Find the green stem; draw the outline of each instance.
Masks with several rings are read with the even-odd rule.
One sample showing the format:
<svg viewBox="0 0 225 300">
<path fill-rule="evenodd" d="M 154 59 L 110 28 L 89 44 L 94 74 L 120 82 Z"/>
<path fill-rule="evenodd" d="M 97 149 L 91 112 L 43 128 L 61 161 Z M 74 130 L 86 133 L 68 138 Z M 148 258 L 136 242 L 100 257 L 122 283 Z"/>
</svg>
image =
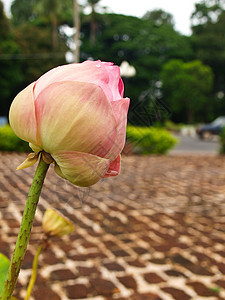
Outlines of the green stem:
<svg viewBox="0 0 225 300">
<path fill-rule="evenodd" d="M 38 262 L 38 258 L 42 250 L 43 244 L 40 244 L 35 255 L 33 262 L 32 271 L 32 275 L 30 279 L 29 286 L 28 284 L 27 292 L 26 296 L 24 300 L 28 300 L 31 294 L 32 290 L 33 287 L 36 279 L 37 273 Z"/>
<path fill-rule="evenodd" d="M 0 298 L 2 300 L 10 300 L 14 290 L 20 270 L 24 257 L 29 239 L 31 230 L 33 223 L 35 213 L 40 194 L 43 184 L 49 165 L 45 163 L 41 157 L 35 173 L 31 187 L 29 193 L 24 211 L 20 228 L 15 248 L 8 271 L 7 275 L 2 292 Z"/>
</svg>

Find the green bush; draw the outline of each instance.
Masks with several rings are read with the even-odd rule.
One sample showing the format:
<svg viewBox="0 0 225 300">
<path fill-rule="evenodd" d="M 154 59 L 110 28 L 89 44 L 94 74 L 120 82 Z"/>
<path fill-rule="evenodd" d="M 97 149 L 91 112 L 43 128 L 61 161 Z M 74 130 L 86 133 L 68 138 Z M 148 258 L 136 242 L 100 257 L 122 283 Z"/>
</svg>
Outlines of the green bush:
<svg viewBox="0 0 225 300">
<path fill-rule="evenodd" d="M 182 128 L 182 127 L 186 126 L 185 125 L 181 123 L 175 124 L 177 123 L 175 123 L 170 120 L 166 120 L 168 121 L 165 121 L 164 125 L 165 129 L 170 130 L 168 131 L 179 132 Z"/>
<path fill-rule="evenodd" d="M 220 148 L 220 154 L 225 154 L 225 128 L 224 126 L 219 136 Z"/>
<path fill-rule="evenodd" d="M 24 152 L 28 152 L 32 150 L 29 148 L 29 144 L 26 142 L 17 137 L 9 125 L 7 125 L 3 127 L 0 127 L 0 151 L 9 151 Z"/>
<path fill-rule="evenodd" d="M 170 149 L 174 147 L 177 142 L 177 140 L 168 132 L 164 129 L 151 127 L 143 127 L 129 126 L 128 124 L 127 129 L 127 140 L 133 145 L 135 152 L 142 154 L 163 154 L 167 153 Z"/>
</svg>

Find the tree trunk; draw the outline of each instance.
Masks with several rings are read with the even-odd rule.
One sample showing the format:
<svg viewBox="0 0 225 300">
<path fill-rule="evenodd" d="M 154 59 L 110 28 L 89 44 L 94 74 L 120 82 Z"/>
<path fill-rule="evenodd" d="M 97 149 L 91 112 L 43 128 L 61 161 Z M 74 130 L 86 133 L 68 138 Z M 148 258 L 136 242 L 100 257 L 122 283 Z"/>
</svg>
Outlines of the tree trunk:
<svg viewBox="0 0 225 300">
<path fill-rule="evenodd" d="M 58 48 L 58 33 L 57 22 L 57 18 L 53 17 L 55 18 L 52 18 L 52 42 L 53 48 L 54 50 Z"/>
<path fill-rule="evenodd" d="M 74 58 L 74 62 L 77 63 L 79 62 L 80 56 L 80 23 L 79 7 L 78 0 L 74 0 L 74 22 L 75 34 L 74 39 L 75 45 Z"/>
<path fill-rule="evenodd" d="M 94 45 L 96 40 L 96 30 L 97 28 L 95 18 L 95 4 L 92 3 L 91 6 L 91 21 L 90 36 L 90 41 L 92 45 Z"/>
<path fill-rule="evenodd" d="M 187 120 L 188 124 L 192 124 L 193 122 L 193 112 L 190 108 L 188 109 L 187 110 Z"/>
</svg>

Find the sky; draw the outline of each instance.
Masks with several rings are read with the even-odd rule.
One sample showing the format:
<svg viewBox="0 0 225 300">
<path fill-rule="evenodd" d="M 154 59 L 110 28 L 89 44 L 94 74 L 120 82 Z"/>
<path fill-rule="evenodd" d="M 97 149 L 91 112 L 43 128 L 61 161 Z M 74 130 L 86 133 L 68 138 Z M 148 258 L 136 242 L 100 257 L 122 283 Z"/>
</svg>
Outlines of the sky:
<svg viewBox="0 0 225 300">
<path fill-rule="evenodd" d="M 190 22 L 190 17 L 193 12 L 195 7 L 194 3 L 200 2 L 200 0 L 102 0 L 98 3 L 102 6 L 107 6 L 109 11 L 116 13 L 141 17 L 145 14 L 146 11 L 150 11 L 156 9 L 162 9 L 172 14 L 174 18 L 175 24 L 175 29 L 181 33 L 187 35 L 191 35 Z M 2 0 L 4 4 L 6 12 L 9 12 L 10 2 L 11 4 L 12 0 Z M 84 2 L 83 0 L 80 0 L 80 4 Z"/>
</svg>

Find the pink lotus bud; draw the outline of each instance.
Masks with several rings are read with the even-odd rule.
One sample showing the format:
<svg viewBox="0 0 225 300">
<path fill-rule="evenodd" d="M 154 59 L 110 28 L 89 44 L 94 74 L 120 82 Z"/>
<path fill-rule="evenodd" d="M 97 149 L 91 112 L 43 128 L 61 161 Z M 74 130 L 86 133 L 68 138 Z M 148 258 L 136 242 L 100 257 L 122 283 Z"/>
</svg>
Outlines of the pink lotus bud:
<svg viewBox="0 0 225 300">
<path fill-rule="evenodd" d="M 54 160 L 56 173 L 76 185 L 83 186 L 90 186 L 104 177 L 114 176 L 118 175 L 120 167 L 120 154 L 124 146 L 126 133 L 127 113 L 129 105 L 129 98 L 123 98 L 123 83 L 120 77 L 119 67 L 109 63 L 98 61 L 86 61 L 79 64 L 69 64 L 55 68 L 46 73 L 19 93 L 15 98 L 10 109 L 9 118 L 11 127 L 19 137 L 29 143 L 34 152 L 46 151 Z M 30 158 L 29 164 L 34 163 L 36 158 Z"/>
</svg>

